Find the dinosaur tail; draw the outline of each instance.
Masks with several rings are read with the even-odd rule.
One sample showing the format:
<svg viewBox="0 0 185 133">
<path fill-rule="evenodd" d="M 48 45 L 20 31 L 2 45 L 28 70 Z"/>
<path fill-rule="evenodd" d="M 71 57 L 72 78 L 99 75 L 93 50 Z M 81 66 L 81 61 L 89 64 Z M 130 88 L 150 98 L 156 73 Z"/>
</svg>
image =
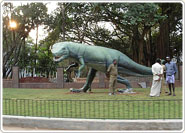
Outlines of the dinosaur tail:
<svg viewBox="0 0 185 133">
<path fill-rule="evenodd" d="M 142 75 L 152 75 L 152 71 L 150 67 L 147 67 L 142 65 L 135 62 L 131 59 L 125 55 L 127 57 L 125 58 L 126 57 L 122 58 L 119 59 L 123 61 L 123 63 L 118 62 L 120 63 L 119 64 L 120 66 L 130 70 L 134 72 L 135 73 Z"/>
</svg>

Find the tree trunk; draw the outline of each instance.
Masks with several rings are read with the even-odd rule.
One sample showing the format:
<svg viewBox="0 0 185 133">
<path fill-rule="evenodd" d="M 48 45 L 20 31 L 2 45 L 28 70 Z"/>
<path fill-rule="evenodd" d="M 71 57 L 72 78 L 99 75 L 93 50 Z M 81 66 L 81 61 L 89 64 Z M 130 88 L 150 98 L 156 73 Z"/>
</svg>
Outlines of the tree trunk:
<svg viewBox="0 0 185 133">
<path fill-rule="evenodd" d="M 163 59 L 165 59 L 166 56 L 170 54 L 169 43 L 169 24 L 168 20 L 165 21 L 160 24 L 160 31 L 159 35 L 157 39 L 157 45 L 156 43 L 157 49 L 156 48 L 157 53 L 157 57 Z"/>
<path fill-rule="evenodd" d="M 157 42 L 156 47 L 157 57 L 163 59 L 165 59 L 166 56 L 170 55 L 170 46 L 169 48 L 170 44 L 169 36 L 170 30 L 169 25 L 170 21 L 169 20 L 170 10 L 172 10 L 169 6 L 169 4 L 167 3 L 165 4 L 161 4 L 162 14 L 163 15 L 168 15 L 168 19 L 167 17 L 166 20 L 162 20 L 160 23 L 159 32 L 159 36 L 157 38 Z"/>
<path fill-rule="evenodd" d="M 151 66 L 151 63 L 152 59 L 151 59 L 153 52 L 152 54 L 151 47 L 152 41 L 151 32 L 151 28 L 150 28 L 146 35 L 146 51 L 145 55 L 146 53 L 145 57 L 146 61 L 146 66 Z"/>
<path fill-rule="evenodd" d="M 144 44 L 144 39 L 140 38 L 139 37 L 138 44 L 139 48 L 139 52 L 138 55 L 139 53 L 138 58 L 139 56 L 138 60 L 139 59 L 138 63 L 144 65 L 145 60 L 144 57 L 144 48 L 143 50 Z"/>
<path fill-rule="evenodd" d="M 3 78 L 7 78 L 6 72 L 8 71 L 6 69 L 4 65 L 3 67 Z"/>
<path fill-rule="evenodd" d="M 134 27 L 133 31 L 132 44 L 132 48 L 133 54 L 132 59 L 136 62 L 140 61 L 139 60 L 138 53 L 138 44 L 137 39 L 139 38 L 138 34 L 138 30 L 137 27 Z"/>
<path fill-rule="evenodd" d="M 38 43 L 38 31 L 39 25 L 37 23 L 36 28 L 36 37 L 35 50 L 35 55 L 37 55 Z M 34 67 L 33 70 L 35 68 L 36 70 L 36 66 L 37 58 L 35 57 L 34 63 Z"/>
<path fill-rule="evenodd" d="M 62 18 L 61 22 L 62 20 L 61 30 L 62 28 L 62 40 L 65 41 L 65 34 L 66 30 L 65 29 L 66 24 L 65 20 L 66 22 L 65 16 L 66 18 L 65 12 L 65 8 L 64 4 L 63 4 L 61 12 Z"/>
<path fill-rule="evenodd" d="M 132 43 L 133 55 L 133 60 L 138 63 L 140 64 L 144 64 L 145 59 L 144 58 L 144 52 L 143 48 L 144 44 L 144 37 L 142 37 L 142 34 L 141 36 L 138 30 L 138 26 L 134 26 L 133 33 Z"/>
</svg>

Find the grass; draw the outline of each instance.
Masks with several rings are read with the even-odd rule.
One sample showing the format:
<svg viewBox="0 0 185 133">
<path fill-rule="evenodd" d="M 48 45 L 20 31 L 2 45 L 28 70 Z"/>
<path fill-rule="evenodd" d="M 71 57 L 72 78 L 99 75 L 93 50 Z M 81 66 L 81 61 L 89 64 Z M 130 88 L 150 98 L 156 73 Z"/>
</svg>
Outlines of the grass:
<svg viewBox="0 0 185 133">
<path fill-rule="evenodd" d="M 133 94 L 118 94 L 115 96 L 109 96 L 108 93 L 108 89 L 92 89 L 92 93 L 71 93 L 70 94 L 69 89 L 22 89 L 8 88 L 4 88 L 3 91 L 3 98 L 7 98 L 26 99 L 43 99 L 47 100 L 49 99 L 56 100 L 54 99 L 67 100 L 95 100 L 93 99 L 100 100 L 146 100 L 151 99 L 149 100 L 156 99 L 182 99 L 182 88 L 176 88 L 176 96 L 166 96 L 166 95 L 162 90 L 162 93 L 160 97 L 149 97 L 150 89 L 151 88 L 135 88 L 133 91 L 137 93 Z"/>
<path fill-rule="evenodd" d="M 34 116 L 45 117 L 71 118 L 83 118 L 94 119 L 92 118 L 101 119 L 182 119 L 182 100 L 177 100 L 182 98 L 182 88 L 176 88 L 176 96 L 167 96 L 163 91 L 160 97 L 149 97 L 150 90 L 148 87 L 147 89 L 139 88 L 134 89 L 135 94 L 118 94 L 115 96 L 108 96 L 108 89 L 93 89 L 91 93 L 70 93 L 68 89 L 23 89 L 3 88 L 3 114 L 6 115 Z"/>
</svg>

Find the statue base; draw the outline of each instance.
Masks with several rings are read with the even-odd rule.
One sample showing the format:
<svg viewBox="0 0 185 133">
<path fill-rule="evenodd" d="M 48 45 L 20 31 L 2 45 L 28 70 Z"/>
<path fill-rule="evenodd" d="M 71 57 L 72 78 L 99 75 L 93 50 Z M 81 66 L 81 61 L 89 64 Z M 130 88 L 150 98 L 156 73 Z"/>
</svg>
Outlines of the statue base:
<svg viewBox="0 0 185 133">
<path fill-rule="evenodd" d="M 119 89 L 116 91 L 122 94 L 131 94 L 136 93 L 135 91 L 134 93 L 132 88 L 128 89 Z M 78 89 L 70 88 L 70 92 L 76 93 L 80 93 L 84 91 L 82 89 Z M 89 91 L 91 94 L 91 89 Z"/>
<path fill-rule="evenodd" d="M 132 88 L 128 88 L 130 89 L 118 89 L 117 93 L 118 92 L 121 93 L 130 94 L 135 93 L 135 91 L 134 93 Z"/>
<path fill-rule="evenodd" d="M 83 92 L 81 89 L 78 89 L 70 88 L 70 92 L 78 93 Z"/>
</svg>

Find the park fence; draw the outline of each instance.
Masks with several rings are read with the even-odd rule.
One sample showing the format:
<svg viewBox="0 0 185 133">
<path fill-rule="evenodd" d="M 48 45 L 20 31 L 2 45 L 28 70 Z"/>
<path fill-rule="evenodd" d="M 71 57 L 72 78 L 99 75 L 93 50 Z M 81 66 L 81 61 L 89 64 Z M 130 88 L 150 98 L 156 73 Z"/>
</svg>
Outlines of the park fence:
<svg viewBox="0 0 185 133">
<path fill-rule="evenodd" d="M 170 100 L 43 100 L 21 99 L 3 99 L 3 115 L 27 116 L 37 117 L 68 118 L 74 118 L 95 119 L 182 119 L 182 99 Z"/>
</svg>

